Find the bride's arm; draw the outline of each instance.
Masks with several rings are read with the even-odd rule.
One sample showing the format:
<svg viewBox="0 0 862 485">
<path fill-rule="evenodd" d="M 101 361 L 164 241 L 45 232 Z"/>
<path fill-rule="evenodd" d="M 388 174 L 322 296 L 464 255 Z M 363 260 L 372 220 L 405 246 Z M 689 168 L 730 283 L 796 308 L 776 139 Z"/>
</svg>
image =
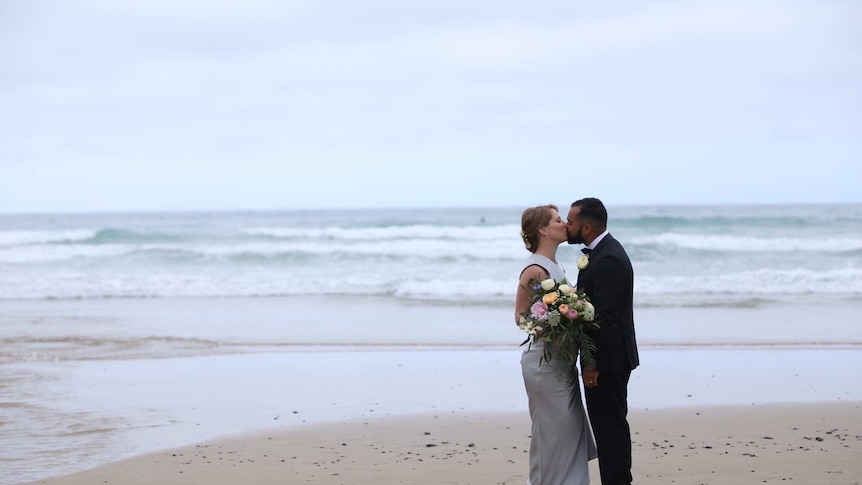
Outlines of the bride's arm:
<svg viewBox="0 0 862 485">
<path fill-rule="evenodd" d="M 529 284 L 530 280 L 540 281 L 549 278 L 549 274 L 541 267 L 537 265 L 531 265 L 524 270 L 520 276 L 518 288 L 516 294 L 514 321 L 517 325 L 522 313 L 527 312 L 531 305 L 534 292 L 533 288 Z"/>
</svg>

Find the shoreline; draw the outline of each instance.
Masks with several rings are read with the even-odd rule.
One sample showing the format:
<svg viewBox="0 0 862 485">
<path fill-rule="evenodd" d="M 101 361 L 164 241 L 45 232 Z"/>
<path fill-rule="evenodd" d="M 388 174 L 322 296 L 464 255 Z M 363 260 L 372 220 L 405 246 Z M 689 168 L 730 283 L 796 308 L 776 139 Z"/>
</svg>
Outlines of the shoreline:
<svg viewBox="0 0 862 485">
<path fill-rule="evenodd" d="M 524 412 L 445 412 L 343 420 L 338 422 L 302 424 L 280 429 L 222 437 L 187 446 L 165 449 L 97 466 L 82 472 L 25 483 L 29 485 L 151 484 L 160 483 L 172 485 L 250 483 L 254 484 L 313 483 L 330 485 L 359 483 L 522 484 L 526 479 L 529 438 L 529 415 Z M 857 459 L 862 448 L 862 401 L 720 406 L 698 406 L 634 411 L 630 414 L 633 442 L 634 475 L 638 484 L 695 483 L 711 484 L 734 483 L 808 483 L 844 485 L 862 483 L 862 463 Z M 592 483 L 599 483 L 597 461 L 590 462 Z"/>
<path fill-rule="evenodd" d="M 526 413 L 527 405 L 520 373 L 520 349 L 471 351 L 297 352 L 239 354 L 140 360 L 107 360 L 6 364 L 0 370 L 10 379 L 23 379 L 28 384 L 18 401 L 0 409 L 4 446 L 0 448 L 0 466 L 6 470 L 0 480 L 5 485 L 30 482 L 52 475 L 69 473 L 124 458 L 260 430 L 271 433 L 318 424 L 359 420 L 396 419 L 400 416 Z M 779 402 L 807 405 L 823 402 L 862 402 L 862 390 L 849 384 L 862 379 L 859 350 L 661 349 L 644 348 L 641 356 L 643 365 L 633 372 L 629 387 L 629 405 L 632 413 L 714 406 L 761 406 Z"/>
<path fill-rule="evenodd" d="M 0 303 L 4 345 L 0 357 L 0 384 L 11 396 L 0 408 L 0 485 L 18 484 L 97 466 L 124 458 L 260 430 L 274 433 L 322 423 L 441 413 L 519 413 L 527 408 L 519 364 L 524 334 L 509 324 L 510 309 L 415 305 L 376 299 L 347 299 L 330 323 L 309 325 L 302 318 L 310 302 L 291 298 L 227 300 L 127 300 Z M 861 382 L 862 326 L 854 324 L 860 301 L 812 307 L 805 302 L 759 308 L 646 308 L 637 315 L 642 365 L 631 375 L 629 398 L 631 412 L 695 406 L 762 405 L 778 402 L 862 401 L 862 389 L 852 383 Z"/>
<path fill-rule="evenodd" d="M 380 297 L 349 297 L 339 302 L 344 311 L 321 317 L 321 325 L 308 325 L 301 316 L 310 308 L 327 306 L 325 297 L 309 297 L 209 299 L 189 298 L 27 301 L 0 301 L 0 325 L 5 346 L 0 349 L 0 363 L 75 361 L 195 357 L 231 353 L 256 353 L 274 351 L 300 351 L 420 349 L 513 349 L 523 342 L 526 335 L 513 324 L 510 305 L 492 306 L 421 304 Z M 810 296 L 755 308 L 719 307 L 653 307 L 638 309 L 638 346 L 647 349 L 732 348 L 745 349 L 862 349 L 862 328 L 851 318 L 862 309 L 862 299 L 840 299 L 829 305 Z M 393 316 L 381 319 L 380 314 Z"/>
</svg>

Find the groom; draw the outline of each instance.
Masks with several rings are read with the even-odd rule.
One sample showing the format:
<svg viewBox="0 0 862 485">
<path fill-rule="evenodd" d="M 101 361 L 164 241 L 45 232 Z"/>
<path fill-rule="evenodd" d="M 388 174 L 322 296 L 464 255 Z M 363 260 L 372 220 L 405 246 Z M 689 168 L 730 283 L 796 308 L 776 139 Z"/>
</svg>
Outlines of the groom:
<svg viewBox="0 0 862 485">
<path fill-rule="evenodd" d="M 568 241 L 571 245 L 581 243 L 586 246 L 582 251 L 588 256 L 587 265 L 579 264 L 577 288 L 585 291 L 595 307 L 600 328 L 592 333 L 597 347 L 595 354 L 596 369 L 582 368 L 586 402 L 598 448 L 599 466 L 602 485 L 630 485 L 632 481 L 632 458 L 630 429 L 627 420 L 627 386 L 631 372 L 639 363 L 633 319 L 633 270 L 626 252 L 622 246 L 607 230 L 607 212 L 602 202 L 595 198 L 583 198 L 572 203 L 567 220 Z"/>
</svg>

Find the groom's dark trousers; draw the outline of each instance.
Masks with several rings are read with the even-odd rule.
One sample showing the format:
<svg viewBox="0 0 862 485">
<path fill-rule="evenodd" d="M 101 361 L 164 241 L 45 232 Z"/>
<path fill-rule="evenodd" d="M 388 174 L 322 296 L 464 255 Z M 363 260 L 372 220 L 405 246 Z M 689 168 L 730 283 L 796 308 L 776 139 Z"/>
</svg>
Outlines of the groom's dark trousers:
<svg viewBox="0 0 862 485">
<path fill-rule="evenodd" d="M 596 387 L 585 388 L 585 399 L 598 450 L 599 467 L 602 485 L 629 485 L 632 481 L 631 467 L 632 459 L 630 430 L 627 420 L 627 386 L 632 370 L 639 365 L 633 317 L 633 272 L 630 260 L 621 244 L 608 233 L 590 253 L 588 266 L 579 272 L 577 287 L 585 291 L 595 307 L 600 329 L 590 332 L 596 343 L 596 369 L 599 373 Z"/>
<path fill-rule="evenodd" d="M 585 395 L 588 411 L 599 453 L 599 466 L 602 485 L 629 485 L 632 481 L 632 462 L 630 429 L 627 420 L 627 386 L 631 371 L 621 372 L 601 372 L 598 380 L 599 386 L 585 389 Z"/>
</svg>

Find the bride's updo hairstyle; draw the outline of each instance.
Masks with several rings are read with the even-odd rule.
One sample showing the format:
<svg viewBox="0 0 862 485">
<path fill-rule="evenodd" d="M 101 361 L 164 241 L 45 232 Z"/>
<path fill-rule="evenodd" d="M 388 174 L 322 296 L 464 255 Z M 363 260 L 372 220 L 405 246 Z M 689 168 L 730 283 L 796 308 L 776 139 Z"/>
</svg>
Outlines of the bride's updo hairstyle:
<svg viewBox="0 0 862 485">
<path fill-rule="evenodd" d="M 536 253 L 538 242 L 540 229 L 547 226 L 551 222 L 552 216 L 552 210 L 558 211 L 557 205 L 549 204 L 525 209 L 522 214 L 521 229 L 520 233 L 526 248 L 532 253 Z"/>
</svg>

